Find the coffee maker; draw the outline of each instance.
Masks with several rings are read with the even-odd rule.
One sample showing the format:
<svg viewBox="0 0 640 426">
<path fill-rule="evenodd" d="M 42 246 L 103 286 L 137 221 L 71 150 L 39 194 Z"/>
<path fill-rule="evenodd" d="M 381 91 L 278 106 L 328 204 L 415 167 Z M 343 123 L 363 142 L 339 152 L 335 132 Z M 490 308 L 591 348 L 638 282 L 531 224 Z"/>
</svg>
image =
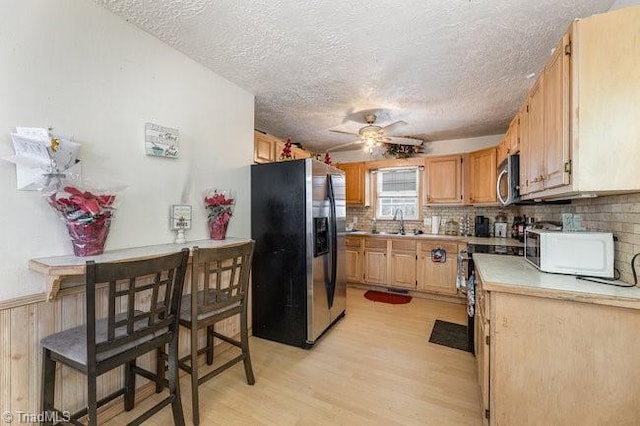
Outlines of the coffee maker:
<svg viewBox="0 0 640 426">
<path fill-rule="evenodd" d="M 490 234 L 489 229 L 489 218 L 482 216 L 475 216 L 475 237 L 489 237 Z"/>
</svg>

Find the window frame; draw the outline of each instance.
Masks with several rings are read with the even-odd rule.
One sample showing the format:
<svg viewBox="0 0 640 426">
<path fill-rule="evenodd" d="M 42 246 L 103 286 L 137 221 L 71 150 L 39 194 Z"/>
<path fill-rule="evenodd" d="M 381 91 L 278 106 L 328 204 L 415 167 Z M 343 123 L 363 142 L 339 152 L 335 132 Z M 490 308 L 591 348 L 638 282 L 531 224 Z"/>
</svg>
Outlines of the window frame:
<svg viewBox="0 0 640 426">
<path fill-rule="evenodd" d="M 378 174 L 385 171 L 406 170 L 415 170 L 416 174 L 416 188 L 415 192 L 416 208 L 416 217 L 404 217 L 404 221 L 417 221 L 422 220 L 423 215 L 422 210 L 422 206 L 424 182 L 424 166 L 416 164 L 408 164 L 406 165 L 392 165 L 370 170 L 372 175 L 371 196 L 372 202 L 371 204 L 374 210 L 373 217 L 377 220 L 392 220 L 393 216 L 381 215 L 379 203 L 380 195 L 378 191 L 380 178 Z M 398 198 L 406 197 L 406 195 L 397 195 Z M 390 198 L 394 196 L 390 195 L 388 196 L 384 196 L 384 198 Z M 408 198 L 414 198 L 413 196 Z"/>
</svg>

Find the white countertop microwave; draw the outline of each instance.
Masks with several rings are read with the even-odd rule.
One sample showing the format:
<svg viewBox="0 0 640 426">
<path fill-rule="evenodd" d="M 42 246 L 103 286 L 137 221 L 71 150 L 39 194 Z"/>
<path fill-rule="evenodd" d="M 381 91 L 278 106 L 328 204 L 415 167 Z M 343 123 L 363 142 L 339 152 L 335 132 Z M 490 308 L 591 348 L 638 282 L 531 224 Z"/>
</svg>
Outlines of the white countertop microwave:
<svg viewBox="0 0 640 426">
<path fill-rule="evenodd" d="M 613 234 L 606 232 L 567 232 L 536 229 L 527 229 L 525 235 L 525 260 L 542 271 L 555 273 L 610 278 L 614 278 L 614 249 Z"/>
</svg>

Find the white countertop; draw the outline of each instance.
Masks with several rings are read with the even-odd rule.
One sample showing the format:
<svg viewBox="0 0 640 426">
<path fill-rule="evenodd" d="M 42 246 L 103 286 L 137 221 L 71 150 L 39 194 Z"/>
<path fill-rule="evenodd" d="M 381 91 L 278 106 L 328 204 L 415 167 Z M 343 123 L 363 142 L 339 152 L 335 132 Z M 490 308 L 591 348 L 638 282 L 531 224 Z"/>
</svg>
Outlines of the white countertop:
<svg viewBox="0 0 640 426">
<path fill-rule="evenodd" d="M 423 239 L 448 240 L 464 242 L 470 244 L 477 244 L 490 245 L 505 246 L 524 247 L 523 243 L 511 238 L 493 238 L 460 236 L 456 236 L 440 234 L 429 234 L 431 233 L 417 234 L 409 233 L 404 235 L 387 233 L 379 233 L 373 234 L 367 231 L 355 231 L 351 232 L 347 232 L 346 235 L 374 237 L 393 238 Z"/>
<path fill-rule="evenodd" d="M 176 244 L 172 243 L 105 251 L 102 255 L 84 257 L 72 256 L 59 256 L 30 259 L 29 268 L 34 271 L 44 274 L 47 280 L 45 295 L 47 300 L 54 299 L 61 287 L 61 279 L 72 279 L 84 276 L 86 268 L 86 262 L 90 260 L 97 262 L 118 262 L 144 259 L 150 257 L 169 254 L 180 251 L 184 248 L 192 248 L 196 246 L 203 248 L 216 248 L 233 246 L 247 242 L 252 240 L 237 238 L 228 238 L 224 240 L 213 240 L 209 239 L 193 241 L 189 241 L 183 244 Z"/>
<path fill-rule="evenodd" d="M 587 302 L 626 307 L 640 310 L 640 287 L 632 287 L 628 288 L 605 284 L 596 283 L 578 279 L 574 276 L 541 272 L 527 262 L 522 257 L 484 254 L 474 254 L 473 258 L 476 270 L 482 282 L 483 290 L 502 292 Z M 620 284 L 629 284 L 618 282 Z"/>
</svg>

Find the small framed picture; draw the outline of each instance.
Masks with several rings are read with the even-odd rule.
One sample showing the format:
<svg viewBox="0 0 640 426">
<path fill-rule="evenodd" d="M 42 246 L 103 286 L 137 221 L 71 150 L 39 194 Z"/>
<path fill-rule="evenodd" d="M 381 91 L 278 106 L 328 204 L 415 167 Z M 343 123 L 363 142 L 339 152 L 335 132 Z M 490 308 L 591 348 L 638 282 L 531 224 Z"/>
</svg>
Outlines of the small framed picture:
<svg viewBox="0 0 640 426">
<path fill-rule="evenodd" d="M 145 151 L 148 156 L 156 156 L 168 158 L 179 158 L 179 137 L 178 130 L 151 123 L 145 123 Z"/>
<path fill-rule="evenodd" d="M 192 217 L 192 205 L 172 205 L 170 211 L 170 226 L 171 230 L 181 230 L 190 229 L 191 225 Z"/>
</svg>

